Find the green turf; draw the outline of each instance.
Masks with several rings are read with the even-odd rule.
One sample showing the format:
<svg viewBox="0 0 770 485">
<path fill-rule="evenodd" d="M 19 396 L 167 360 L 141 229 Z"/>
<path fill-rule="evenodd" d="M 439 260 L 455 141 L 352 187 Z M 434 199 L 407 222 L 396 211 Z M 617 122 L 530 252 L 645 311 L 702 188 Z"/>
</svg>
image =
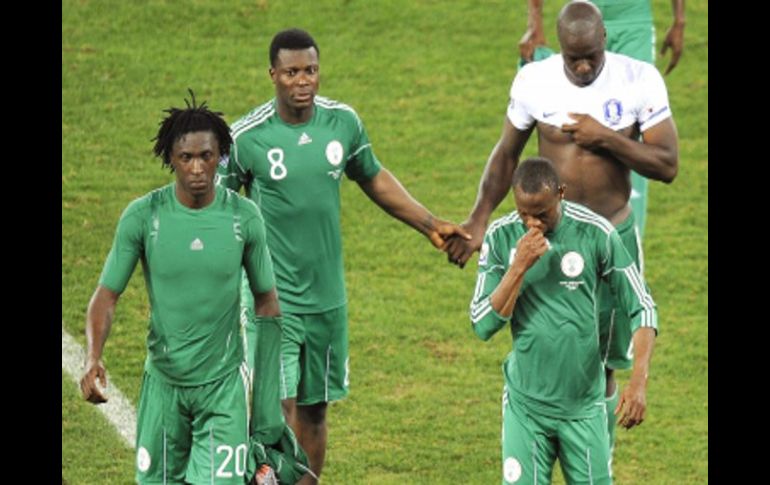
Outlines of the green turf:
<svg viewBox="0 0 770 485">
<path fill-rule="evenodd" d="M 101 270 L 119 214 L 131 200 L 172 179 L 150 152 L 163 109 L 181 103 L 189 86 L 231 122 L 274 94 L 268 77 L 267 47 L 275 31 L 292 26 L 307 28 L 321 47 L 321 94 L 351 104 L 363 118 L 378 156 L 419 200 L 441 217 L 462 221 L 473 203 L 481 170 L 500 132 L 517 57 L 516 44 L 525 26 L 524 1 L 339 0 L 191 2 L 63 0 L 62 9 L 62 311 L 65 327 L 82 345 L 85 309 Z M 350 304 L 351 396 L 329 408 L 329 444 L 324 483 L 500 483 L 500 365 L 511 346 L 505 331 L 485 344 L 471 333 L 467 310 L 475 279 L 474 264 L 461 271 L 452 266 L 418 234 L 384 214 L 349 180 L 342 189 L 344 251 Z M 671 186 L 652 182 L 645 244 L 646 276 L 659 306 L 661 327 L 650 378 L 648 419 L 640 428 L 619 434 L 614 466 L 618 483 L 699 484 L 708 482 L 708 6 L 706 0 L 687 2 L 686 49 L 679 66 L 666 79 L 680 138 L 680 174 Z M 62 376 L 62 476 L 70 483 L 128 483 L 133 477 L 133 456 L 98 412 L 79 398 L 73 383 Z M 134 404 L 138 397 L 149 308 L 139 268 L 120 302 L 104 357 L 114 382 Z M 670 14 L 670 1 L 654 0 L 660 45 Z M 546 2 L 546 28 L 554 45 L 553 21 L 560 2 Z M 514 204 L 507 198 L 495 215 L 510 211 Z M 535 152 L 534 139 L 524 153 Z"/>
</svg>

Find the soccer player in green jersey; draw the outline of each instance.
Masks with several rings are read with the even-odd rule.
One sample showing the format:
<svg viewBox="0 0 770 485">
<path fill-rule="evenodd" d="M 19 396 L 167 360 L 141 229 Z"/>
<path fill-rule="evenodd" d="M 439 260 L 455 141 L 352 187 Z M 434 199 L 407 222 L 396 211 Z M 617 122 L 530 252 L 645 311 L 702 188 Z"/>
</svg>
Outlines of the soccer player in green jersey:
<svg viewBox="0 0 770 485">
<path fill-rule="evenodd" d="M 344 175 L 357 183 L 367 196 L 389 214 L 425 235 L 436 248 L 442 249 L 448 236 L 470 237 L 460 226 L 436 218 L 409 194 L 389 170 L 383 167 L 375 155 L 363 124 L 356 112 L 348 105 L 318 96 L 320 51 L 314 39 L 302 29 L 289 29 L 275 34 L 269 49 L 270 76 L 275 88 L 275 98 L 259 106 L 231 126 L 234 143 L 228 164 L 220 169 L 221 180 L 232 189 L 245 188 L 246 194 L 258 204 L 265 218 L 268 242 L 274 262 L 279 299 L 283 317 L 282 376 L 284 411 L 302 446 L 308 453 L 312 470 L 318 476 L 323 468 L 327 437 L 326 417 L 327 403 L 347 396 L 349 379 L 347 301 L 344 281 L 340 226 L 340 185 Z M 251 311 L 247 308 L 245 312 L 247 331 L 250 326 Z M 314 477 L 307 476 L 307 483 L 315 483 Z"/>
<path fill-rule="evenodd" d="M 655 30 L 651 7 L 651 0 L 590 0 L 600 9 L 606 29 L 606 51 L 624 54 L 636 59 L 653 64 L 655 63 Z M 519 48 L 522 61 L 532 61 L 536 49 L 547 44 L 543 27 L 542 10 L 543 0 L 527 0 L 528 14 L 527 29 L 519 42 Z M 665 72 L 666 75 L 676 67 L 682 54 L 684 43 L 685 11 L 685 0 L 671 0 L 673 20 L 665 36 L 661 49 L 661 55 L 665 55 L 668 49 L 671 49 L 671 58 Z M 630 202 L 641 238 L 643 237 L 646 223 L 648 188 L 648 179 L 633 170 L 631 174 L 632 190 Z"/>
<path fill-rule="evenodd" d="M 491 152 L 480 183 L 476 201 L 464 225 L 475 236 L 471 241 L 453 240 L 446 244 L 450 260 L 462 266 L 479 247 L 491 213 L 500 203 L 509 189 L 504 181 L 509 180 L 532 133 L 537 132 L 538 154 L 552 160 L 566 185 L 565 198 L 589 207 L 615 225 L 628 251 L 635 259 L 640 272 L 644 272 L 641 242 L 629 200 L 632 190 L 629 172 L 635 170 L 654 180 L 670 183 L 678 174 L 678 137 L 663 78 L 655 67 L 647 63 L 605 50 L 605 31 L 599 9 L 590 2 L 574 1 L 564 5 L 559 15 L 558 30 L 561 53 L 523 66 L 512 82 L 508 107 L 500 139 Z M 630 368 L 632 348 L 628 326 L 619 322 L 625 316 L 617 310 L 607 285 L 600 281 L 599 297 L 600 309 L 601 348 L 606 361 L 607 375 L 606 395 L 609 407 L 614 407 L 618 397 L 614 370 Z M 615 417 L 609 414 L 610 446 L 614 446 Z"/>
<path fill-rule="evenodd" d="M 267 347 L 280 348 L 280 316 L 270 255 L 266 243 L 264 223 L 257 205 L 233 191 L 215 185 L 216 169 L 223 153 L 228 153 L 232 142 L 227 123 L 203 103 L 198 107 L 193 96 L 186 109 L 170 108 L 158 131 L 154 151 L 177 177 L 175 181 L 131 202 L 122 214 L 97 287 L 89 303 L 86 317 L 87 359 L 80 384 L 83 397 L 94 404 L 105 402 L 106 371 L 102 356 L 117 304 L 138 262 L 141 262 L 151 307 L 144 372 L 138 408 L 136 474 L 137 483 L 242 484 L 260 463 L 251 463 L 252 472 L 247 474 L 251 445 L 261 450 L 267 436 L 277 443 L 285 428 L 280 408 L 278 384 L 279 352 L 272 352 L 272 364 L 261 355 L 254 358 L 269 365 L 262 367 L 251 406 L 259 407 L 272 397 L 274 416 L 266 416 L 262 409 L 249 408 L 250 390 L 239 331 L 240 276 L 245 273 L 253 297 L 255 313 Z M 250 443 L 249 411 L 263 420 L 251 422 L 251 435 L 257 440 Z"/>
<path fill-rule="evenodd" d="M 493 222 L 486 233 L 479 257 L 477 281 L 470 309 L 473 331 L 485 341 L 509 323 L 514 345 L 504 364 L 502 467 L 503 484 L 550 483 L 554 462 L 558 456 L 567 483 L 612 484 L 606 413 L 616 412 L 623 427 L 630 428 L 642 422 L 645 416 L 648 371 L 657 331 L 657 315 L 654 303 L 636 266 L 612 224 L 585 206 L 564 201 L 564 190 L 552 162 L 543 158 L 532 158 L 522 162 L 514 173 L 512 187 L 517 210 Z M 616 410 L 608 410 L 604 398 L 605 381 L 600 351 L 596 304 L 596 289 L 599 280 L 607 281 L 619 299 L 619 310 L 627 315 L 636 350 L 630 382 L 622 393 Z"/>
</svg>

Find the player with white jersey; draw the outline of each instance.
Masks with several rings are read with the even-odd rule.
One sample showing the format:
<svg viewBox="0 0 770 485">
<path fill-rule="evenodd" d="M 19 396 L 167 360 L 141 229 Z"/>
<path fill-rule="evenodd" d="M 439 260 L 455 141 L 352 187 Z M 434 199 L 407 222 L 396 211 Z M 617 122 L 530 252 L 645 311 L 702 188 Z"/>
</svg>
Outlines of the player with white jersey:
<svg viewBox="0 0 770 485">
<path fill-rule="evenodd" d="M 631 190 L 630 172 L 634 170 L 648 178 L 670 183 L 678 172 L 678 147 L 677 134 L 662 77 L 653 66 L 627 57 L 605 51 L 605 31 L 600 13 L 594 4 L 573 0 L 560 11 L 558 26 L 561 54 L 523 66 L 513 81 L 501 137 L 491 153 L 480 184 L 476 202 L 464 226 L 474 235 L 470 243 L 457 239 L 448 241 L 449 259 L 462 266 L 481 245 L 482 235 L 491 214 L 507 193 L 507 184 L 518 164 L 519 158 L 533 131 L 538 133 L 538 154 L 553 161 L 565 188 L 565 199 L 585 206 L 609 220 L 618 230 L 629 252 L 636 258 L 639 269 L 643 270 L 641 250 L 629 201 Z M 606 395 L 612 409 L 618 398 L 613 371 L 631 366 L 631 339 L 608 290 L 600 287 L 601 350 L 606 359 L 607 377 Z M 610 429 L 614 431 L 614 419 L 610 413 Z"/>
<path fill-rule="evenodd" d="M 625 314 L 629 332 L 640 345 L 640 351 L 635 358 L 633 376 L 623 395 L 621 423 L 644 420 L 646 377 L 657 327 L 657 314 L 654 303 L 638 270 L 613 226 L 604 218 L 581 205 L 563 201 L 564 189 L 551 162 L 541 157 L 523 161 L 515 173 L 512 185 L 518 210 L 494 222 L 487 231 L 479 258 L 478 276 L 470 311 L 473 331 L 485 341 L 510 322 L 514 348 L 503 365 L 505 384 L 503 400 L 503 483 L 549 483 L 554 462 L 559 458 L 567 483 L 611 484 L 610 455 L 604 394 L 605 382 L 598 336 L 596 292 L 599 281 L 605 281 L 617 295 L 619 310 Z"/>
</svg>

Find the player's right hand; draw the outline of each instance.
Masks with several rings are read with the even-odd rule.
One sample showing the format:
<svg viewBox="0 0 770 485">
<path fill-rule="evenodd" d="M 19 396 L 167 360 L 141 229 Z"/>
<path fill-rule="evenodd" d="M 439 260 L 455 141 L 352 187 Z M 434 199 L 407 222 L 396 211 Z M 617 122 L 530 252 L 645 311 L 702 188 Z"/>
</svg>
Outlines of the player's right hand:
<svg viewBox="0 0 770 485">
<path fill-rule="evenodd" d="M 447 260 L 451 263 L 463 268 L 474 252 L 479 250 L 482 244 L 485 230 L 484 224 L 475 224 L 469 220 L 459 225 L 472 236 L 470 239 L 454 236 L 447 238 L 444 250 L 447 254 Z"/>
<path fill-rule="evenodd" d="M 531 62 L 534 57 L 534 53 L 537 46 L 546 44 L 546 40 L 542 31 L 536 31 L 538 29 L 528 28 L 519 41 L 518 46 L 521 58 L 527 62 Z"/>
<path fill-rule="evenodd" d="M 106 371 L 101 359 L 93 360 L 89 359 L 86 363 L 85 371 L 80 381 L 80 387 L 83 398 L 92 403 L 97 404 L 107 402 L 107 398 L 102 389 L 107 387 Z M 101 388 L 96 384 L 100 384 Z"/>
<path fill-rule="evenodd" d="M 540 228 L 535 227 L 531 227 L 525 235 L 518 241 L 514 262 L 521 262 L 526 270 L 531 268 L 537 261 L 549 248 L 548 242 Z"/>
</svg>

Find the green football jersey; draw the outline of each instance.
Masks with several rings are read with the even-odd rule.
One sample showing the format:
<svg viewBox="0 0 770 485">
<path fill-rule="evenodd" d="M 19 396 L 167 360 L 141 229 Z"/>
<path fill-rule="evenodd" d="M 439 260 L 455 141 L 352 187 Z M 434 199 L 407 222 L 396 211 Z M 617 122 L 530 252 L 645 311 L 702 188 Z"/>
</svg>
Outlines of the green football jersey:
<svg viewBox="0 0 770 485">
<path fill-rule="evenodd" d="M 277 113 L 274 100 L 267 102 L 233 124 L 231 129 L 234 142 L 228 162 L 219 167 L 220 182 L 237 191 L 243 185 L 248 196 L 258 204 L 265 219 L 268 245 L 272 254 L 279 297 L 283 311 L 297 313 L 318 313 L 339 307 L 347 302 L 344 280 L 340 224 L 340 186 L 342 174 L 355 181 L 367 181 L 379 172 L 381 166 L 374 154 L 364 126 L 355 111 L 347 105 L 317 96 L 314 102 L 314 114 L 306 123 L 294 125 L 285 123 Z"/>
<path fill-rule="evenodd" d="M 562 218 L 554 230 L 546 234 L 550 249 L 526 272 L 510 322 L 514 347 L 503 366 L 506 383 L 512 395 L 534 411 L 557 418 L 574 419 L 593 416 L 601 410 L 599 404 L 604 402 L 605 380 L 599 345 L 595 291 L 600 278 L 607 279 L 617 295 L 622 309 L 628 313 L 633 330 L 643 326 L 657 329 L 657 314 L 655 305 L 636 267 L 611 223 L 582 205 L 562 201 Z M 513 261 L 518 241 L 528 230 L 516 211 L 490 224 L 481 248 L 477 280 L 470 310 L 473 329 L 485 341 L 509 322 L 491 307 L 490 297 Z"/>
<path fill-rule="evenodd" d="M 174 182 L 133 201 L 124 211 L 119 221 L 113 243 L 100 278 L 101 285 L 117 293 L 123 292 L 137 263 L 141 261 L 151 308 L 147 344 L 148 354 L 144 369 L 174 385 L 185 386 L 201 385 L 217 379 L 236 368 L 244 358 L 239 333 L 240 281 L 244 268 L 259 293 L 275 287 L 271 258 L 266 244 L 264 224 L 258 208 L 253 202 L 224 187 L 217 187 L 214 202 L 202 209 L 191 209 L 178 202 Z"/>
</svg>

